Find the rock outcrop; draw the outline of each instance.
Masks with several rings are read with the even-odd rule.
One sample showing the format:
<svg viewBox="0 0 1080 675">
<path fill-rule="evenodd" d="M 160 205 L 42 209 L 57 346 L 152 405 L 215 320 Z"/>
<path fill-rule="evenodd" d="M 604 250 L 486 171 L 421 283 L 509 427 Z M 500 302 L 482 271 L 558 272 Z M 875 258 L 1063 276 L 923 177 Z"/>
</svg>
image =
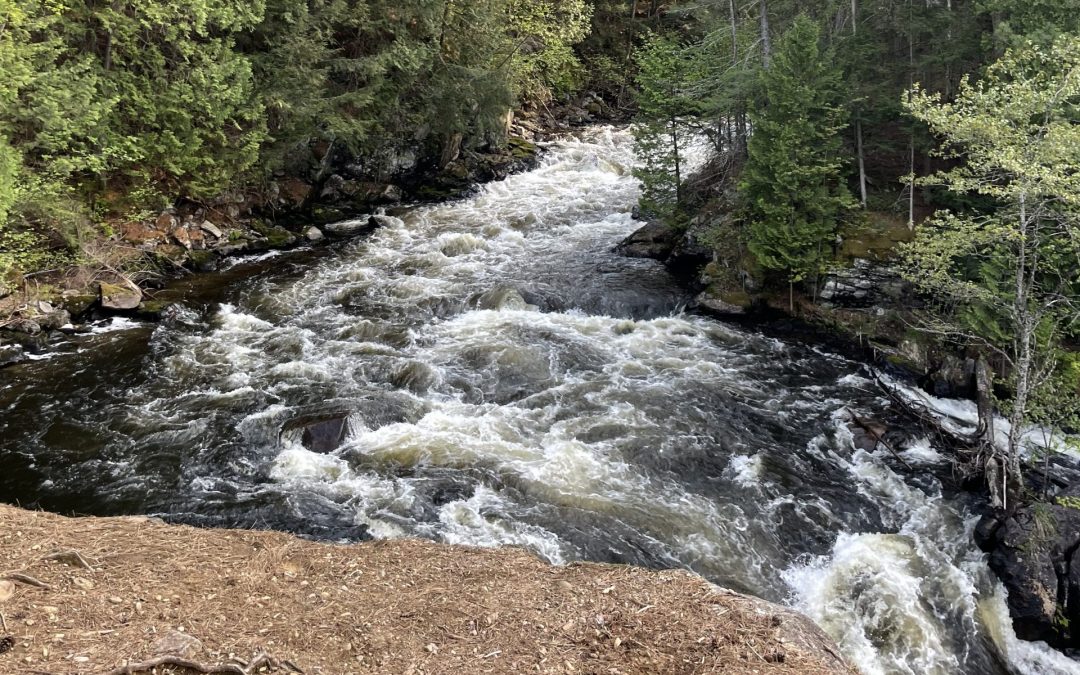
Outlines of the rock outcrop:
<svg viewBox="0 0 1080 675">
<path fill-rule="evenodd" d="M 1022 639 L 1045 641 L 1058 649 L 1080 649 L 1080 479 L 1047 503 L 1039 503 L 1021 508 L 1008 515 L 990 515 L 983 518 L 976 530 L 977 543 L 989 556 L 989 564 L 1008 590 L 1008 603 L 1016 635 Z"/>
</svg>

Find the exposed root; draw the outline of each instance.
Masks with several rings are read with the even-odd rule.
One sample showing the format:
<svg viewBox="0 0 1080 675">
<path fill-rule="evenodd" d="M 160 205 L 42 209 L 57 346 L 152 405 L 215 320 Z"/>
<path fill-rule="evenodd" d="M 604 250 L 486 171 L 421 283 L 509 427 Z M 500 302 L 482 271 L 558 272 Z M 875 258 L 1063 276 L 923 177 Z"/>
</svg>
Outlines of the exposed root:
<svg viewBox="0 0 1080 675">
<path fill-rule="evenodd" d="M 95 571 L 93 566 L 83 557 L 79 551 L 75 550 L 69 550 L 52 554 L 44 557 L 43 560 L 54 560 L 68 565 L 80 567 L 91 572 Z"/>
<path fill-rule="evenodd" d="M 2 577 L 11 581 L 28 585 L 47 590 L 51 589 L 50 585 L 40 581 L 31 576 L 20 573 L 10 573 Z"/>
</svg>

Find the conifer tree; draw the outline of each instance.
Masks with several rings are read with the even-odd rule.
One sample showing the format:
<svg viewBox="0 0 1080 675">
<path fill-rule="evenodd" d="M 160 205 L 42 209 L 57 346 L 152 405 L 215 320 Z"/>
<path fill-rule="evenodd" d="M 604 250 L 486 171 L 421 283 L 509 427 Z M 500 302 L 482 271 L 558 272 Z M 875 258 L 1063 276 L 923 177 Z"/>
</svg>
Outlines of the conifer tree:
<svg viewBox="0 0 1080 675">
<path fill-rule="evenodd" d="M 674 217 L 682 201 L 681 184 L 685 176 L 685 148 L 692 134 L 692 116 L 700 112 L 700 104 L 689 94 L 688 83 L 698 79 L 692 72 L 693 62 L 682 46 L 668 36 L 651 35 L 638 54 L 638 102 L 639 108 L 638 123 L 634 130 L 635 148 L 640 164 L 634 175 L 642 181 L 641 207 L 648 214 L 667 219 Z"/>
<path fill-rule="evenodd" d="M 749 216 L 748 247 L 763 267 L 782 273 L 790 285 L 816 277 L 828 262 L 840 219 L 854 205 L 841 175 L 841 132 L 845 127 L 845 113 L 840 103 L 839 72 L 830 65 L 832 58 L 819 50 L 820 30 L 809 18 L 801 15 L 781 38 L 768 70 L 761 73 L 762 100 L 752 113 L 753 133 L 748 145 L 749 159 L 739 186 Z"/>
</svg>

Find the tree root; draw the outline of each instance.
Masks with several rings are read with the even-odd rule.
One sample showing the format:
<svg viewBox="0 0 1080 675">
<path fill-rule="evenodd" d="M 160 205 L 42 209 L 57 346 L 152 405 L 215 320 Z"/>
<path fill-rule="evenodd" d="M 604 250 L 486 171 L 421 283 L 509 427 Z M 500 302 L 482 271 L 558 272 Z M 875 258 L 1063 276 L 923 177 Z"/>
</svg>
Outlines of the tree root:
<svg viewBox="0 0 1080 675">
<path fill-rule="evenodd" d="M 303 675 L 303 671 L 289 660 L 281 661 L 265 653 L 261 653 L 247 663 L 204 664 L 174 655 L 161 656 L 144 662 L 126 665 L 110 671 L 105 675 L 134 675 L 163 666 L 174 666 L 209 675 L 251 675 L 262 668 L 268 668 L 271 672 L 284 668 L 298 674 Z"/>
<path fill-rule="evenodd" d="M 51 589 L 51 585 L 40 581 L 31 576 L 19 573 L 10 573 L 1 577 L 11 581 L 28 585 L 47 590 Z"/>
<path fill-rule="evenodd" d="M 44 557 L 43 560 L 54 560 L 61 563 L 82 568 L 91 572 L 95 571 L 94 567 L 83 557 L 79 551 L 73 549 L 66 551 L 58 552 Z"/>
</svg>

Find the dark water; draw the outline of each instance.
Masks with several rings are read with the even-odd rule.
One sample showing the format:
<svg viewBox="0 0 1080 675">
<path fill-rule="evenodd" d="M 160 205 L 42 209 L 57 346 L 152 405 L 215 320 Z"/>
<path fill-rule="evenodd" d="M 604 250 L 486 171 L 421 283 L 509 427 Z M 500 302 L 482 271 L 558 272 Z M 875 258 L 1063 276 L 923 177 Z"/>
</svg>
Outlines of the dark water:
<svg viewBox="0 0 1080 675">
<path fill-rule="evenodd" d="M 628 134 L 600 128 L 552 147 L 541 169 L 489 186 L 472 200 L 413 210 L 365 240 L 323 255 L 281 256 L 235 272 L 216 294 L 195 293 L 160 326 L 121 325 L 69 345 L 67 353 L 0 371 L 0 498 L 60 511 L 101 514 L 149 513 L 198 525 L 276 528 L 328 539 L 415 536 L 482 546 L 519 544 L 557 563 L 579 559 L 692 568 L 717 583 L 798 607 L 820 621 L 865 673 L 987 673 L 1018 672 L 1075 673 L 1072 663 L 1040 646 L 1017 643 L 1008 627 L 1002 599 L 969 535 L 973 522 L 967 506 L 941 491 L 942 458 L 912 429 L 903 451 L 914 470 L 900 473 L 892 456 L 855 449 L 847 423 L 853 413 L 899 423 L 859 362 L 680 312 L 689 298 L 658 264 L 614 256 L 610 247 L 635 227 L 628 213 L 637 196 Z M 347 415 L 349 430 L 344 446 L 329 455 L 303 447 L 296 421 Z"/>
</svg>

